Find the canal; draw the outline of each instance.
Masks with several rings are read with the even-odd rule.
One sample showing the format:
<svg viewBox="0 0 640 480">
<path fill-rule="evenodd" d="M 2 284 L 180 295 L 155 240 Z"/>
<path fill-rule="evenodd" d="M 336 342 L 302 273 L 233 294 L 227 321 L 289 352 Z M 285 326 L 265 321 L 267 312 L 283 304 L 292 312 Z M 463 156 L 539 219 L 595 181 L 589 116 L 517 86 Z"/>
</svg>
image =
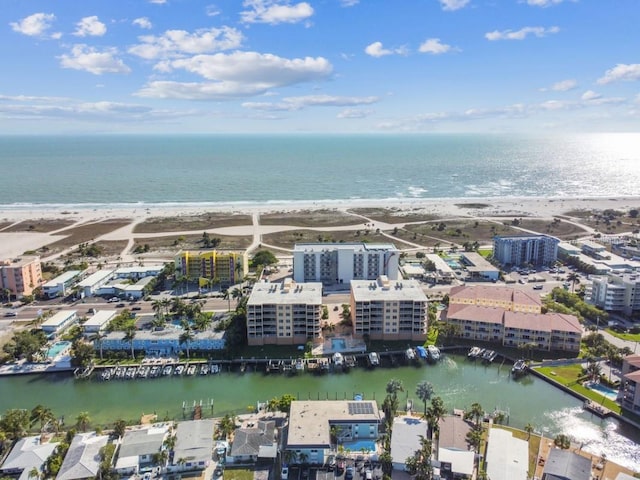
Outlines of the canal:
<svg viewBox="0 0 640 480">
<path fill-rule="evenodd" d="M 356 367 L 348 373 L 339 373 L 320 376 L 305 374 L 295 376 L 267 375 L 261 372 L 224 372 L 217 375 L 185 377 L 168 377 L 140 380 L 114 380 L 107 382 L 96 380 L 74 380 L 70 375 L 57 374 L 1 377 L 0 413 L 9 408 L 32 408 L 39 403 L 50 407 L 57 416 L 64 415 L 71 424 L 79 412 L 87 411 L 94 423 L 107 424 L 119 418 L 137 422 L 142 414 L 156 413 L 159 419 L 176 419 L 189 418 L 192 404 L 202 402 L 204 416 L 220 416 L 226 413 L 244 414 L 258 402 L 289 394 L 301 399 L 350 399 L 357 393 L 381 403 L 384 398 L 386 383 L 393 378 L 401 380 L 406 391 L 399 395 L 401 407 L 407 398 L 413 398 L 415 411 L 421 412 L 423 407 L 415 394 L 416 385 L 423 381 L 432 382 L 436 394 L 442 397 L 448 410 L 468 408 L 473 402 L 478 402 L 488 411 L 498 409 L 507 413 L 509 425 L 520 428 L 531 422 L 536 430 L 552 438 L 559 433 L 568 434 L 585 449 L 597 454 L 606 453 L 608 458 L 631 468 L 637 468 L 640 463 L 640 431 L 612 420 L 603 420 L 582 410 L 580 401 L 532 375 L 513 381 L 510 374 L 510 366 L 490 365 L 468 361 L 465 356 L 448 355 L 436 365 L 368 370 Z"/>
</svg>

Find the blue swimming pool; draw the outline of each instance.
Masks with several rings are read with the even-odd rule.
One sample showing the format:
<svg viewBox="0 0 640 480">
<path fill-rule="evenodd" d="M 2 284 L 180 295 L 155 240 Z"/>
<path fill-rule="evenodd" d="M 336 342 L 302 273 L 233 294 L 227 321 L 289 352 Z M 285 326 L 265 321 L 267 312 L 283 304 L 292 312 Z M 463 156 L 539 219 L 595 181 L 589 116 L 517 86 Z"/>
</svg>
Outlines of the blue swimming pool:
<svg viewBox="0 0 640 480">
<path fill-rule="evenodd" d="M 331 346 L 332 350 L 337 351 L 346 349 L 346 340 L 342 338 L 332 338 L 331 341 Z"/>
<path fill-rule="evenodd" d="M 344 442 L 343 445 L 344 448 L 349 450 L 352 452 L 360 452 L 364 451 L 369 452 L 376 452 L 376 442 L 372 440 L 361 439 L 349 442 Z"/>
<path fill-rule="evenodd" d="M 67 341 L 60 341 L 55 343 L 50 347 L 49 348 L 47 352 L 47 357 L 52 358 L 54 358 L 71 346 L 71 342 Z"/>
<path fill-rule="evenodd" d="M 605 397 L 611 400 L 615 401 L 618 395 L 618 391 L 600 384 L 591 382 L 591 383 L 586 384 L 586 387 L 599 393 Z"/>
</svg>

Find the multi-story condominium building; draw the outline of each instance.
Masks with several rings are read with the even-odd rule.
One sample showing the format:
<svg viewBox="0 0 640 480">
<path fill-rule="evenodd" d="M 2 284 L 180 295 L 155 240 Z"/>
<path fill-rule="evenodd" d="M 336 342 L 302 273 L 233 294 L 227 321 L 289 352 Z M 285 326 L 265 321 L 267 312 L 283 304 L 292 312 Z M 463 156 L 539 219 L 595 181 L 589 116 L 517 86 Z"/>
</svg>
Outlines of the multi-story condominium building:
<svg viewBox="0 0 640 480">
<path fill-rule="evenodd" d="M 335 455 L 335 445 L 331 444 L 334 435 L 339 445 L 357 452 L 362 448 L 363 442 L 368 442 L 372 444 L 377 441 L 382 416 L 375 401 L 292 401 L 290 411 L 288 433 L 286 440 L 285 450 L 295 452 L 298 459 L 305 458 L 305 463 L 314 464 L 325 464 L 331 455 Z"/>
<path fill-rule="evenodd" d="M 242 282 L 248 271 L 248 266 L 246 254 L 237 252 L 210 250 L 181 251 L 176 255 L 175 260 L 176 271 L 187 277 L 191 280 L 198 280 L 202 279 L 218 281 L 222 285 L 230 286 Z"/>
<path fill-rule="evenodd" d="M 582 334 L 581 326 L 576 316 L 553 313 L 541 314 L 541 301 L 539 297 L 510 287 L 476 286 L 460 286 L 452 288 L 446 316 L 448 322 L 459 327 L 459 336 L 468 340 L 493 342 L 508 346 L 516 346 L 524 344 L 535 345 L 535 349 L 548 350 L 578 351 Z"/>
<path fill-rule="evenodd" d="M 249 345 L 305 343 L 309 339 L 315 339 L 321 337 L 322 293 L 322 283 L 315 282 L 297 284 L 290 279 L 286 279 L 283 284 L 275 283 L 258 283 L 254 285 L 246 305 L 247 313 L 247 332 Z"/>
<path fill-rule="evenodd" d="M 42 291 L 43 295 L 49 298 L 53 298 L 59 296 L 65 296 L 70 293 L 69 290 L 78 280 L 82 273 L 80 270 L 71 270 L 65 272 L 51 280 L 50 280 L 42 285 Z"/>
<path fill-rule="evenodd" d="M 13 296 L 20 297 L 27 295 L 32 295 L 34 290 L 40 286 L 43 282 L 40 259 L 38 256 L 24 256 L 18 259 L 10 260 L 0 261 L 0 289 L 7 289 Z"/>
<path fill-rule="evenodd" d="M 634 354 L 623 358 L 623 363 L 621 371 L 622 381 L 621 389 L 622 395 L 621 406 L 626 409 L 640 415 L 640 355 Z"/>
<path fill-rule="evenodd" d="M 350 305 L 354 336 L 361 338 L 366 334 L 373 340 L 415 340 L 422 341 L 426 339 L 428 327 L 428 303 L 427 298 L 419 283 L 414 280 L 391 280 L 384 276 L 380 276 L 377 280 L 370 281 L 360 280 L 351 280 L 351 288 Z"/>
<path fill-rule="evenodd" d="M 640 310 L 640 274 L 611 274 L 600 276 L 591 276 L 592 283 L 586 285 L 585 292 L 585 300 L 590 303 L 606 311 L 621 312 L 626 315 L 630 315 L 636 311 Z"/>
<path fill-rule="evenodd" d="M 325 285 L 349 284 L 350 280 L 373 280 L 384 274 L 390 279 L 394 280 L 398 278 L 399 252 L 393 244 L 343 243 L 310 243 L 308 244 L 296 244 L 294 248 L 293 263 L 293 277 L 296 282 L 321 282 Z"/>
<path fill-rule="evenodd" d="M 530 265 L 539 266 L 549 265 L 553 263 L 557 260 L 559 239 L 546 235 L 519 235 L 515 236 L 494 236 L 493 253 L 494 259 L 503 265 L 518 266 Z"/>
<path fill-rule="evenodd" d="M 530 313 L 541 313 L 542 303 L 540 297 L 534 294 L 509 287 L 480 285 L 472 286 L 457 286 L 452 288 L 449 295 L 449 305 L 474 305 L 482 307 L 496 307 L 508 311 Z"/>
</svg>

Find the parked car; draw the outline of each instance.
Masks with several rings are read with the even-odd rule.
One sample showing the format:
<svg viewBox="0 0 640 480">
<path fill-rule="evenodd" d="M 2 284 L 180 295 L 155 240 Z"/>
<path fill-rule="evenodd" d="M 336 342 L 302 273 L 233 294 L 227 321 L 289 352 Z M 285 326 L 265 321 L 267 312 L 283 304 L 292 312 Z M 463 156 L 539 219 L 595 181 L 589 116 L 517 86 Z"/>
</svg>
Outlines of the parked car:
<svg viewBox="0 0 640 480">
<path fill-rule="evenodd" d="M 287 466 L 283 466 L 281 472 L 281 479 L 284 480 L 288 480 L 288 475 L 289 471 Z"/>
<path fill-rule="evenodd" d="M 347 480 L 353 480 L 354 476 L 354 467 L 347 467 L 345 471 L 344 479 Z"/>
<path fill-rule="evenodd" d="M 4 313 L 5 318 L 6 317 L 17 317 L 17 312 L 11 311 Z"/>
<path fill-rule="evenodd" d="M 138 306 L 134 306 L 136 307 L 132 307 L 131 310 L 134 311 L 140 311 L 142 308 Z"/>
<path fill-rule="evenodd" d="M 125 307 L 125 304 L 124 303 L 120 303 L 116 305 L 116 308 L 121 308 Z"/>
<path fill-rule="evenodd" d="M 543 289 L 543 285 L 541 284 L 537 284 L 533 286 L 533 289 L 536 290 L 541 290 Z"/>
</svg>

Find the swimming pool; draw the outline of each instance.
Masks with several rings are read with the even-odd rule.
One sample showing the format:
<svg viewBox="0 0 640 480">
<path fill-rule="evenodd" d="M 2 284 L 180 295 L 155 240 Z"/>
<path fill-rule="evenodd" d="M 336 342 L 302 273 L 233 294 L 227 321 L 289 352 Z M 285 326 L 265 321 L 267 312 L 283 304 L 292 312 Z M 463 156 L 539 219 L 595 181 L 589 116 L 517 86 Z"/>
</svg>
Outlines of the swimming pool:
<svg viewBox="0 0 640 480">
<path fill-rule="evenodd" d="M 71 342 L 67 341 L 60 341 L 55 343 L 48 349 L 47 353 L 47 357 L 51 358 L 55 358 L 66 350 L 71 346 Z"/>
<path fill-rule="evenodd" d="M 346 343 L 345 339 L 341 338 L 332 338 L 331 341 L 331 347 L 333 351 L 337 351 L 346 349 Z"/>
<path fill-rule="evenodd" d="M 461 264 L 457 261 L 452 259 L 445 260 L 445 261 L 449 267 L 450 267 L 455 270 L 456 269 L 460 269 L 462 268 Z"/>
<path fill-rule="evenodd" d="M 600 384 L 591 382 L 586 384 L 586 387 L 599 393 L 605 397 L 611 400 L 615 401 L 618 395 L 618 391 Z"/>
<path fill-rule="evenodd" d="M 372 440 L 362 439 L 353 441 L 347 442 L 342 443 L 345 450 L 349 450 L 352 452 L 360 452 L 364 451 L 369 452 L 376 452 L 376 442 Z"/>
</svg>

